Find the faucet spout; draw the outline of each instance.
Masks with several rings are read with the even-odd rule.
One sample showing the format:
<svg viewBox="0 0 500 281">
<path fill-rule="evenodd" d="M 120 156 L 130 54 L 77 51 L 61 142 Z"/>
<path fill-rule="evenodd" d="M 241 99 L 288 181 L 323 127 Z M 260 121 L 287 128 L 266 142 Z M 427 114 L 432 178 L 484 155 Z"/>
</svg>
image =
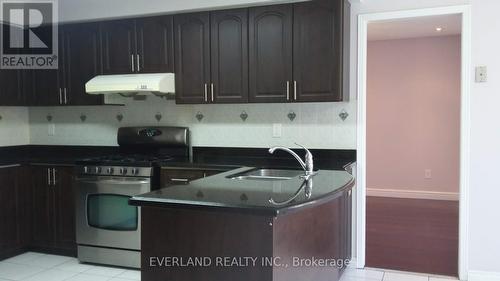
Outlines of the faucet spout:
<svg viewBox="0 0 500 281">
<path fill-rule="evenodd" d="M 289 149 L 285 147 L 273 147 L 269 149 L 269 153 L 272 154 L 277 150 L 280 150 L 288 152 L 290 154 L 297 160 L 304 170 L 305 171 L 307 171 L 307 168 L 305 162 L 301 159 L 299 155 L 298 155 L 290 149 Z"/>
<path fill-rule="evenodd" d="M 277 146 L 278 147 L 272 147 L 269 149 L 269 153 L 273 154 L 276 150 L 280 150 L 285 151 L 292 155 L 299 163 L 305 172 L 306 177 L 307 176 L 315 174 L 314 173 L 313 163 L 313 159 L 312 155 L 308 149 L 303 146 L 299 145 L 300 146 L 306 150 L 306 152 L 305 161 L 302 160 L 300 156 L 290 149 L 285 147 L 281 147 Z"/>
</svg>

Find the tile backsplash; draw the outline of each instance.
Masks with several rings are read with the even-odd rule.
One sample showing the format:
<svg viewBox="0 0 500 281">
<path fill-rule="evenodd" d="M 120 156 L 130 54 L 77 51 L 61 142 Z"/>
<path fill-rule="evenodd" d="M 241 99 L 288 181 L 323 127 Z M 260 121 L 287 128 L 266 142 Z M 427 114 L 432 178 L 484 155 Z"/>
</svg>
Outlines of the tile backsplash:
<svg viewBox="0 0 500 281">
<path fill-rule="evenodd" d="M 174 101 L 149 96 L 146 101 L 134 101 L 129 98 L 121 98 L 126 106 L 74 107 L 34 107 L 29 109 L 30 137 L 30 144 L 83 145 L 116 145 L 116 129 L 122 126 L 186 126 L 190 128 L 192 144 L 196 146 L 266 147 L 273 145 L 294 146 L 295 142 L 314 148 L 355 149 L 356 143 L 356 107 L 354 102 L 346 103 L 258 104 L 234 104 L 176 105 Z M 281 127 L 281 137 L 273 137 L 273 123 Z M 350 115 L 344 122 L 339 116 L 343 109 Z M 293 111 L 297 117 L 292 121 L 286 116 Z M 243 111 L 247 113 L 248 117 L 244 122 L 240 116 Z M 204 116 L 200 121 L 195 117 L 199 112 Z M 54 135 L 49 135 L 51 125 L 54 129 Z M 119 121 L 116 115 L 122 115 L 123 119 Z M 161 115 L 160 121 L 157 120 L 157 115 Z M 46 116 L 51 116 L 51 122 Z"/>
<path fill-rule="evenodd" d="M 30 143 L 30 139 L 29 134 L 30 134 L 29 121 L 29 113 L 27 108 L 19 107 L 0 107 L 0 146 L 26 145 Z"/>
</svg>

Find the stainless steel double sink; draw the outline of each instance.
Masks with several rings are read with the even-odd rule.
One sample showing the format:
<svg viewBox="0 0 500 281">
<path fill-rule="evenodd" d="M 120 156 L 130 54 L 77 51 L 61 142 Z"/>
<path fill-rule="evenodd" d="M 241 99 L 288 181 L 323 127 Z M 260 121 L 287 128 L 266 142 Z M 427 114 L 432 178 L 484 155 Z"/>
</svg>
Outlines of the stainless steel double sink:
<svg viewBox="0 0 500 281">
<path fill-rule="evenodd" d="M 237 180 L 264 180 L 268 181 L 289 180 L 300 175 L 304 175 L 304 171 L 300 170 L 276 169 L 257 168 L 253 169 L 226 176 L 226 178 Z"/>
</svg>

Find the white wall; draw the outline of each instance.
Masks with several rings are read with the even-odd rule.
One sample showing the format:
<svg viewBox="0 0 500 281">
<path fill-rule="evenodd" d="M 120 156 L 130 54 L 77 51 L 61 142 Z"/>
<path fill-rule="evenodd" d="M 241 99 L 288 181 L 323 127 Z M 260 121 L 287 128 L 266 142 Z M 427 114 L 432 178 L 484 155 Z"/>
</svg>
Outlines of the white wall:
<svg viewBox="0 0 500 281">
<path fill-rule="evenodd" d="M 0 146 L 25 145 L 30 143 L 29 132 L 29 116 L 27 108 L 17 107 L 0 107 L 0 114 L 1 118 L 0 123 Z"/>
<path fill-rule="evenodd" d="M 481 281 L 500 280 L 500 224 L 498 220 L 500 212 L 500 183 L 498 179 L 500 152 L 500 131 L 499 124 L 500 116 L 498 108 L 500 101 L 500 36 L 495 36 L 500 28 L 500 18 L 498 12 L 500 8 L 500 2 L 496 0 L 472 0 L 472 66 L 484 65 L 488 66 L 488 83 L 472 83 L 471 133 L 472 137 L 471 157 L 470 200 L 470 259 L 471 281 Z M 489 276 L 481 274 L 485 272 L 497 272 Z"/>
<path fill-rule="evenodd" d="M 141 15 L 150 15 L 170 13 L 178 13 L 183 12 L 222 8 L 230 8 L 243 6 L 260 5 L 265 5 L 286 2 L 296 2 L 304 0 L 294 0 L 290 1 L 282 0 L 149 0 L 145 1 L 129 0 L 69 0 L 59 1 L 59 19 L 61 22 L 78 21 L 85 21 L 93 19 L 112 18 L 131 17 Z"/>
<path fill-rule="evenodd" d="M 298 104 L 249 104 L 227 105 L 218 104 L 212 105 L 177 105 L 172 101 L 168 101 L 155 97 L 151 97 L 146 101 L 132 101 L 128 99 L 122 99 L 128 104 L 123 107 L 54 107 L 30 108 L 31 144 L 109 145 L 116 145 L 116 131 L 119 126 L 146 125 L 173 125 L 188 126 L 191 131 L 193 145 L 198 146 L 263 147 L 277 145 L 294 146 L 295 141 L 311 148 L 340 149 L 355 149 L 355 115 L 355 103 L 320 103 Z M 50 114 L 53 118 L 52 122 L 56 127 L 56 133 L 53 137 L 48 135 L 48 122 L 46 116 Z M 282 138 L 276 138 L 272 136 L 274 122 L 282 125 Z M 338 115 L 344 109 L 351 115 L 343 122 Z M 291 111 L 295 112 L 297 116 L 294 121 L 290 121 L 286 115 Z M 243 122 L 239 116 L 244 111 L 248 113 L 248 119 Z M 198 111 L 205 116 L 200 123 L 195 117 Z M 163 116 L 162 120 L 158 123 L 154 117 L 159 111 Z M 119 113 L 123 113 L 124 119 L 119 123 L 115 116 Z M 82 122 L 79 117 L 83 114 L 87 116 L 86 122 Z"/>
</svg>

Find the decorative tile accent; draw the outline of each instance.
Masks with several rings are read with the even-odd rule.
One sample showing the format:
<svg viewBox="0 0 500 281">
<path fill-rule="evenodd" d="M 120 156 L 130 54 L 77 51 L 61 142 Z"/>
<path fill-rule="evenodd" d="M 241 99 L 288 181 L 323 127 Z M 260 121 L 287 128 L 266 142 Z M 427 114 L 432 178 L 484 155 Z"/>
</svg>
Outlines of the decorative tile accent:
<svg viewBox="0 0 500 281">
<path fill-rule="evenodd" d="M 85 122 L 87 118 L 88 117 L 84 114 L 81 114 L 80 117 L 81 122 Z"/>
<path fill-rule="evenodd" d="M 124 117 L 122 113 L 118 113 L 116 116 L 117 121 L 120 122 L 122 121 Z"/>
<path fill-rule="evenodd" d="M 195 116 L 198 121 L 201 122 L 204 117 L 204 115 L 199 111 L 198 111 Z"/>
<path fill-rule="evenodd" d="M 241 115 L 240 113 L 240 118 L 244 121 L 246 121 L 248 117 L 248 113 L 247 115 L 246 111 L 242 111 Z"/>
<path fill-rule="evenodd" d="M 343 120 L 341 121 L 345 121 L 349 115 L 347 111 L 346 112 L 344 108 L 339 114 L 339 117 Z"/>
<path fill-rule="evenodd" d="M 155 116 L 155 119 L 159 122 L 162 118 L 162 114 L 158 112 Z"/>
</svg>

